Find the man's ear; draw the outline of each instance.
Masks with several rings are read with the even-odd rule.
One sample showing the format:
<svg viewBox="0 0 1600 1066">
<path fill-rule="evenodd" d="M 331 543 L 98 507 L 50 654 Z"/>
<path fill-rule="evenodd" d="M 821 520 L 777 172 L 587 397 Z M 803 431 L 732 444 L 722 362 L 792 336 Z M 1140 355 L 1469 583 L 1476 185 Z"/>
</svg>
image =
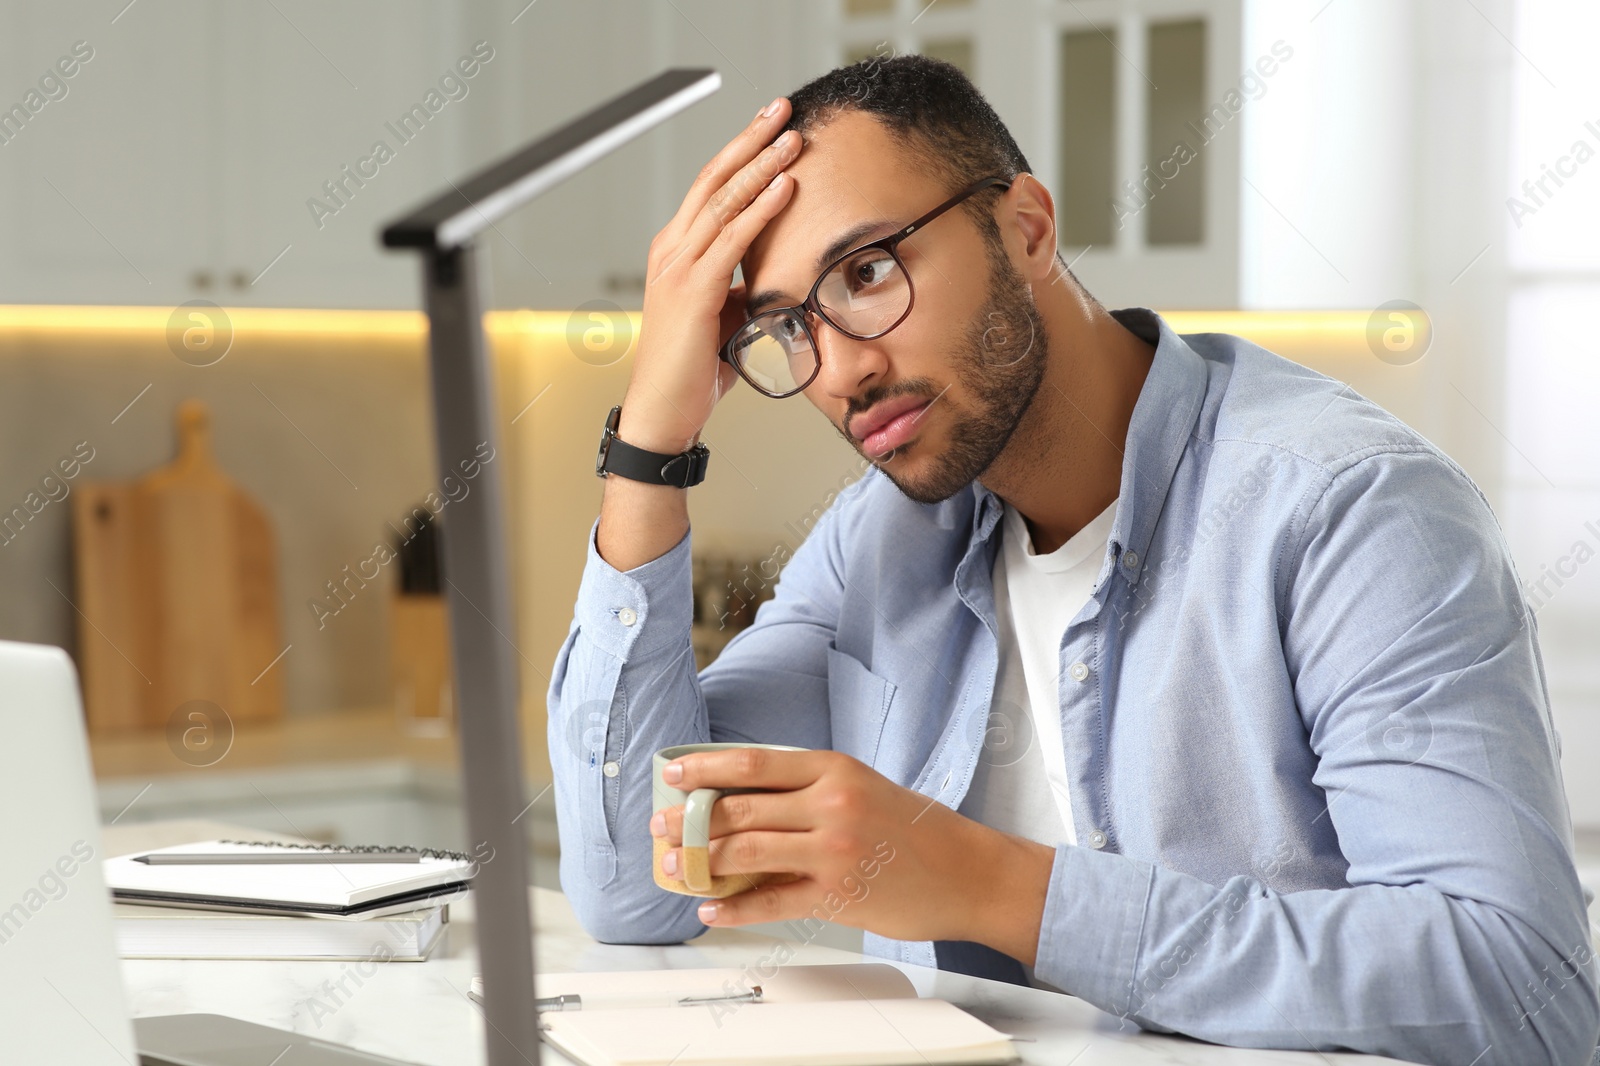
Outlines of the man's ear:
<svg viewBox="0 0 1600 1066">
<path fill-rule="evenodd" d="M 1022 172 L 1015 177 L 1006 197 L 1014 202 L 1013 215 L 1019 240 L 1013 251 L 1027 266 L 1019 271 L 1030 283 L 1035 280 L 1045 283 L 1050 282 L 1057 251 L 1057 235 L 1053 199 L 1048 189 L 1030 173 Z"/>
</svg>

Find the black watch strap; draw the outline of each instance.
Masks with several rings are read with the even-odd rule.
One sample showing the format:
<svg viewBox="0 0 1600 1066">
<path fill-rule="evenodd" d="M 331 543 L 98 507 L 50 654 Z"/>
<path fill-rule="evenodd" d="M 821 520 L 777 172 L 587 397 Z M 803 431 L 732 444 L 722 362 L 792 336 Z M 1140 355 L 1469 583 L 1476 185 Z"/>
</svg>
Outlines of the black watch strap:
<svg viewBox="0 0 1600 1066">
<path fill-rule="evenodd" d="M 621 405 L 611 408 L 603 430 L 595 467 L 596 476 L 603 477 L 613 474 L 645 483 L 687 488 L 704 481 L 710 451 L 705 444 L 699 443 L 685 452 L 676 454 L 654 452 L 628 444 L 615 435 L 620 418 Z"/>
</svg>

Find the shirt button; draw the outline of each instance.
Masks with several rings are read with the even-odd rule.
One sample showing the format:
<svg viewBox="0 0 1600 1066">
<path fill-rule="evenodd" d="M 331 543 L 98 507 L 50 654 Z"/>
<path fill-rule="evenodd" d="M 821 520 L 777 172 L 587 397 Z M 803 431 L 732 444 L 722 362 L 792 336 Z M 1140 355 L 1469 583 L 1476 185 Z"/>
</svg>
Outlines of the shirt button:
<svg viewBox="0 0 1600 1066">
<path fill-rule="evenodd" d="M 1068 671 L 1069 676 L 1075 681 L 1082 682 L 1086 680 L 1089 675 L 1089 669 L 1082 661 L 1071 665 Z"/>
<path fill-rule="evenodd" d="M 1137 568 L 1139 561 L 1139 557 L 1137 552 L 1131 550 L 1124 553 L 1123 560 L 1125 566 L 1130 569 Z"/>
<path fill-rule="evenodd" d="M 1092 849 L 1099 850 L 1105 847 L 1108 839 L 1106 835 L 1103 831 L 1097 829 L 1088 834 L 1087 842 Z"/>
<path fill-rule="evenodd" d="M 625 626 L 633 626 L 637 620 L 637 614 L 635 610 L 629 607 L 622 607 L 617 613 L 617 617 L 620 623 Z"/>
<path fill-rule="evenodd" d="M 610 778 L 615 778 L 621 770 L 617 761 L 606 761 L 602 767 L 602 771 L 605 777 Z"/>
</svg>

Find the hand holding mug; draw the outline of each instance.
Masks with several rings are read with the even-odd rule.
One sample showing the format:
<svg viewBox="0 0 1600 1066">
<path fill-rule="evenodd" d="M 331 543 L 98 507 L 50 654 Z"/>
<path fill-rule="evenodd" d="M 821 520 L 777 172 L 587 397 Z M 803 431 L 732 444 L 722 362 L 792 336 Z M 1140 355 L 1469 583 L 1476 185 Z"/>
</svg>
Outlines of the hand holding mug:
<svg viewBox="0 0 1600 1066">
<path fill-rule="evenodd" d="M 1033 964 L 1056 849 L 969 820 L 938 800 L 904 787 L 846 753 L 736 743 L 681 746 L 657 753 L 653 772 L 658 790 L 652 822 L 656 883 L 683 894 L 716 896 L 699 906 L 699 918 L 708 925 L 727 926 L 815 917 L 901 940 L 973 940 Z M 687 887 L 691 877 L 712 890 L 701 894 Z M 714 794 L 692 806 L 687 802 L 698 790 Z M 662 871 L 664 857 L 673 859 L 673 874 Z M 704 829 L 693 821 L 711 814 Z"/>
<path fill-rule="evenodd" d="M 806 749 L 776 745 L 729 743 L 684 744 L 663 749 L 653 755 L 653 813 L 681 807 L 682 842 L 681 865 L 675 877 L 663 871 L 662 861 L 670 846 L 664 836 L 654 837 L 653 874 L 658 887 L 682 894 L 721 898 L 772 882 L 794 881 L 797 875 L 771 872 L 728 872 L 717 875 L 711 874 L 710 841 L 713 807 L 721 796 L 759 791 L 752 788 L 698 788 L 684 792 L 663 780 L 663 770 L 680 757 L 693 753 L 748 748 L 796 752 Z"/>
</svg>

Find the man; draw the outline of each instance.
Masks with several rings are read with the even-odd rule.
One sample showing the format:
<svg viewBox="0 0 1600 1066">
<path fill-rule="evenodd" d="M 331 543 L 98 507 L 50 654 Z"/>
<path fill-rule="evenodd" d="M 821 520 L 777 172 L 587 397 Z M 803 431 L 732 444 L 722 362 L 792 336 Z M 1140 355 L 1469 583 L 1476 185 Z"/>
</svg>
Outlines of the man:
<svg viewBox="0 0 1600 1066">
<path fill-rule="evenodd" d="M 1533 622 L 1491 510 L 1464 472 L 1417 434 L 1347 388 L 1230 335 L 1179 336 L 1147 309 L 1106 312 L 1060 263 L 1053 202 L 992 110 L 953 66 L 902 56 L 833 71 L 769 106 L 708 165 L 650 249 L 642 335 L 614 437 L 659 458 L 608 477 L 571 628 L 548 693 L 565 890 L 588 931 L 605 942 L 677 943 L 713 926 L 823 917 L 863 929 L 869 953 L 1060 989 L 1143 1026 L 1236 1045 L 1354 1049 L 1437 1063 L 1587 1063 L 1600 1028 L 1593 960 Z M 698 677 L 690 654 L 691 580 L 685 476 L 714 403 L 740 377 L 769 396 L 802 392 L 874 467 L 820 519 L 755 618 Z M 652 833 L 668 838 L 665 872 L 676 872 L 682 813 L 651 819 L 650 754 L 666 745 L 711 740 L 780 743 L 816 751 L 705 753 L 680 760 L 677 786 L 765 788 L 718 801 L 710 872 L 788 871 L 800 879 L 705 903 L 652 884 Z"/>
</svg>

